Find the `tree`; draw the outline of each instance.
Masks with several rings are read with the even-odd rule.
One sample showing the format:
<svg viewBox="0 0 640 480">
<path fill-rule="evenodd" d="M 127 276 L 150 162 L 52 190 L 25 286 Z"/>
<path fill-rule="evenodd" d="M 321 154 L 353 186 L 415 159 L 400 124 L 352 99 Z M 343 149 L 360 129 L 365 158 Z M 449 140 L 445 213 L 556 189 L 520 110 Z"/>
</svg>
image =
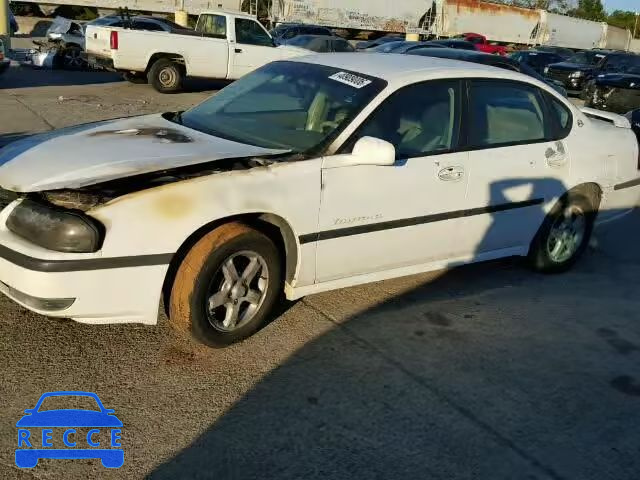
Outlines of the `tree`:
<svg viewBox="0 0 640 480">
<path fill-rule="evenodd" d="M 601 0 L 578 0 L 578 4 L 577 8 L 567 13 L 570 14 L 569 15 L 589 20 L 602 22 L 607 20 L 607 15 L 603 6 Z"/>
<path fill-rule="evenodd" d="M 633 32 L 634 30 L 636 19 L 636 13 L 629 11 L 616 10 L 608 16 L 607 22 L 612 25 L 622 28 L 627 29 Z M 636 35 L 640 34 L 639 30 Z"/>
</svg>

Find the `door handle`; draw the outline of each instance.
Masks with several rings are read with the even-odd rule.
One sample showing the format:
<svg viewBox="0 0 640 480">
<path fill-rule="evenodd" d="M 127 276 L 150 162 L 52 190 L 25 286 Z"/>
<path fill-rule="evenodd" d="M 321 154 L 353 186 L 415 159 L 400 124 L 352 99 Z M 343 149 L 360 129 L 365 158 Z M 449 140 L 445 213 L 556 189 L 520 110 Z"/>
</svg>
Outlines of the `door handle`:
<svg viewBox="0 0 640 480">
<path fill-rule="evenodd" d="M 463 178 L 464 174 L 464 169 L 460 166 L 449 166 L 442 169 L 438 172 L 438 178 L 443 181 L 457 181 Z"/>
<path fill-rule="evenodd" d="M 239 48 L 235 48 L 235 53 L 242 53 L 243 51 L 243 50 Z"/>
</svg>

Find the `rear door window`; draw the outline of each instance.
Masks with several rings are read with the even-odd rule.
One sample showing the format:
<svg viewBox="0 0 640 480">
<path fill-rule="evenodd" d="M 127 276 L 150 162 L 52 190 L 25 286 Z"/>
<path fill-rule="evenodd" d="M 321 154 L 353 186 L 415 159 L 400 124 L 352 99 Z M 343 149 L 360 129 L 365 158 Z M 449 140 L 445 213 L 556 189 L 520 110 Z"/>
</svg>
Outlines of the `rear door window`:
<svg viewBox="0 0 640 480">
<path fill-rule="evenodd" d="M 196 27 L 196 31 L 204 34 L 218 38 L 226 38 L 227 32 L 226 17 L 221 15 L 204 14 L 199 17 Z"/>
</svg>

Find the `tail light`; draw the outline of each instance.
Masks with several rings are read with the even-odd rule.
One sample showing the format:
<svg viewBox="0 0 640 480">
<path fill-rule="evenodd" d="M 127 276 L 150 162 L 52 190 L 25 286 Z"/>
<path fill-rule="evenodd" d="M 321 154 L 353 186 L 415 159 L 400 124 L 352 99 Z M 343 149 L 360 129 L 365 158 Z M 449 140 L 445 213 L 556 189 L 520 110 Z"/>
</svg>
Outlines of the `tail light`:
<svg viewBox="0 0 640 480">
<path fill-rule="evenodd" d="M 110 34 L 110 47 L 113 51 L 118 49 L 118 32 L 116 31 L 111 31 Z"/>
</svg>

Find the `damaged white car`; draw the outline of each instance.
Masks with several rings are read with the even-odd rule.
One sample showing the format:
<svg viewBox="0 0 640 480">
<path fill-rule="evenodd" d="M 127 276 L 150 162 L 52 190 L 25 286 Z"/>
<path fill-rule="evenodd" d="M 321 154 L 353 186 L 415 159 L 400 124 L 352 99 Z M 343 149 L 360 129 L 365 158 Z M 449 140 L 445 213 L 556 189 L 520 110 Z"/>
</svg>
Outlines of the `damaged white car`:
<svg viewBox="0 0 640 480">
<path fill-rule="evenodd" d="M 191 110 L 81 125 L 32 137 L 0 149 L 0 183 L 6 206 L 0 215 L 0 290 L 24 306 L 39 313 L 90 323 L 133 322 L 155 324 L 162 297 L 172 324 L 210 345 L 225 345 L 249 336 L 265 323 L 282 290 L 289 300 L 332 289 L 511 255 L 529 256 L 533 266 L 547 272 L 567 269 L 585 249 L 595 220 L 617 217 L 636 205 L 640 192 L 637 142 L 626 119 L 613 114 L 579 110 L 550 87 L 528 76 L 464 62 L 398 55 L 338 54 L 313 56 L 272 63 L 248 75 Z"/>
</svg>

